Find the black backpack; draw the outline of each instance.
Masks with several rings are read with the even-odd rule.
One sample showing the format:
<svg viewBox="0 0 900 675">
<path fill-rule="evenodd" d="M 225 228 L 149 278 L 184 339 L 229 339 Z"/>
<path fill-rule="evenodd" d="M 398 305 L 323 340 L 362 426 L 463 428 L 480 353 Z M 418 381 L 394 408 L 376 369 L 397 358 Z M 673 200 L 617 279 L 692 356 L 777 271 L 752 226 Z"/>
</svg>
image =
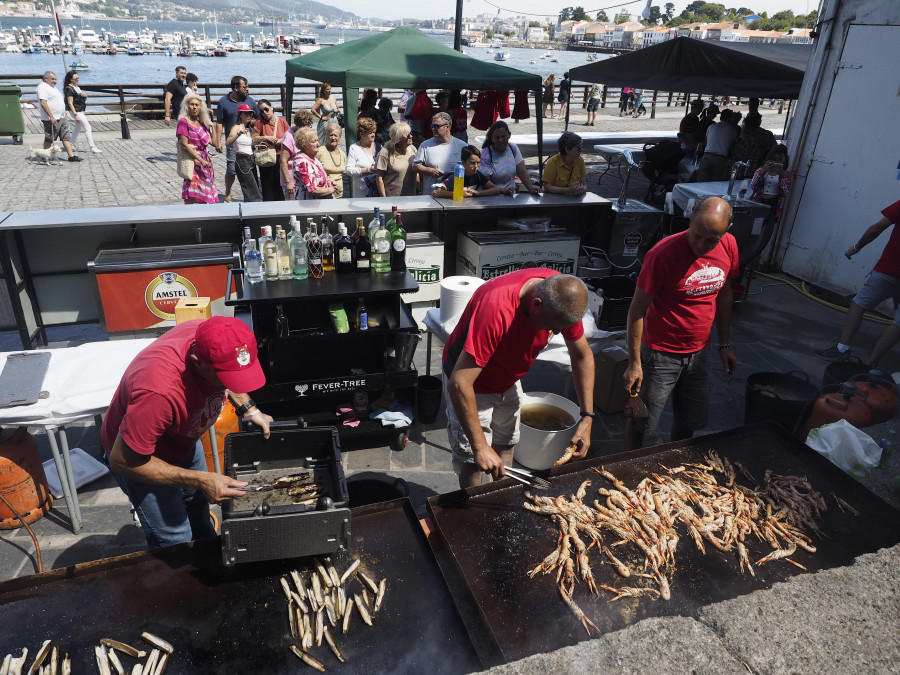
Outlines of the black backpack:
<svg viewBox="0 0 900 675">
<path fill-rule="evenodd" d="M 684 154 L 679 141 L 671 139 L 667 139 L 654 144 L 648 144 L 644 146 L 645 161 L 641 165 L 642 172 L 651 181 L 657 179 L 661 174 L 675 173 L 677 165 L 683 159 Z"/>
</svg>

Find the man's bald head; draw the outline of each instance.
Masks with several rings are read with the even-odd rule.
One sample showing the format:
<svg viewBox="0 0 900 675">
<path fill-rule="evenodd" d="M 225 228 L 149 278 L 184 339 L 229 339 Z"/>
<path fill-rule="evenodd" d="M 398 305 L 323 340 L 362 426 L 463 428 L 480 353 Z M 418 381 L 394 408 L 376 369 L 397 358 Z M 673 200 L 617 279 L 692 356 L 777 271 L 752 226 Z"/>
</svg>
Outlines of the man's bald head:
<svg viewBox="0 0 900 675">
<path fill-rule="evenodd" d="M 587 310 L 588 300 L 588 289 L 582 280 L 574 276 L 565 274 L 559 274 L 544 279 L 535 287 L 536 295 L 559 322 L 567 327 L 574 325 L 580 321 Z"/>
<path fill-rule="evenodd" d="M 730 229 L 732 222 L 732 209 L 730 203 L 718 197 L 708 197 L 703 199 L 696 205 L 691 214 L 690 224 L 687 235 L 689 245 L 696 256 L 704 255 L 714 249 L 725 234 Z"/>
</svg>

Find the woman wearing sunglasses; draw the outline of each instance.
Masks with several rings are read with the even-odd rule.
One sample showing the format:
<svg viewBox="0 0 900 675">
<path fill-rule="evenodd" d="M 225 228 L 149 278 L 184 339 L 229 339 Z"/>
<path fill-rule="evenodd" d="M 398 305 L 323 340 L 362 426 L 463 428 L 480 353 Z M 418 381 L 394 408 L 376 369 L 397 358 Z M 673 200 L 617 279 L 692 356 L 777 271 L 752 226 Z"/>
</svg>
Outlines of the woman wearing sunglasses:
<svg viewBox="0 0 900 675">
<path fill-rule="evenodd" d="M 255 122 L 255 129 L 254 142 L 257 148 L 264 147 L 274 149 L 274 162 L 270 164 L 257 163 L 263 201 L 284 201 L 284 192 L 281 185 L 280 162 L 281 140 L 289 128 L 287 121 L 275 113 L 273 105 L 269 100 L 261 99 L 258 103 L 259 118 Z"/>
</svg>

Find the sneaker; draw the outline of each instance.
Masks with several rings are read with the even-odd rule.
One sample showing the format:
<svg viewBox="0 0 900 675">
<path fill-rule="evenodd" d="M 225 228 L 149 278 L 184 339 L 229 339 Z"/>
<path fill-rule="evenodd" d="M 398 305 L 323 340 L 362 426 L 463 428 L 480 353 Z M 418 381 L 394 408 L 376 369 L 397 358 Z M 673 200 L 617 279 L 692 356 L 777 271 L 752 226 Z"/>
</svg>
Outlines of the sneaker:
<svg viewBox="0 0 900 675">
<path fill-rule="evenodd" d="M 74 155 L 68 158 L 69 163 L 70 162 L 80 162 L 84 159 L 76 155 Z"/>
<path fill-rule="evenodd" d="M 836 344 L 821 350 L 815 350 L 814 354 L 820 358 L 827 361 L 838 361 L 848 356 L 852 353 L 849 349 L 845 352 L 839 351 Z"/>
<path fill-rule="evenodd" d="M 92 146 L 91 148 L 91 152 L 97 154 L 99 154 L 103 152 L 102 150 L 95 146 Z"/>
</svg>

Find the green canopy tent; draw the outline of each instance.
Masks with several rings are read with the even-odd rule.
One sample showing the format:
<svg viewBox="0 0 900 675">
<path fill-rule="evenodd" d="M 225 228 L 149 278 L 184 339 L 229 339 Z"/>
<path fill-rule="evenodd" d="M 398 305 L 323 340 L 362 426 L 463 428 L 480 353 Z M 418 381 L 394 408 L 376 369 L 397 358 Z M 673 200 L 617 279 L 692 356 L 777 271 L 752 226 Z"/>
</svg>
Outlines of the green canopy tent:
<svg viewBox="0 0 900 675">
<path fill-rule="evenodd" d="M 342 87 L 346 120 L 355 120 L 358 112 L 359 88 L 384 87 L 417 89 L 432 88 L 461 88 L 491 90 L 527 90 L 535 92 L 539 162 L 542 158 L 541 138 L 542 134 L 542 84 L 540 76 L 492 63 L 486 63 L 455 51 L 413 28 L 399 27 L 387 32 L 321 49 L 286 62 L 287 118 L 291 117 L 294 81 L 298 77 Z M 346 129 L 347 147 L 356 140 L 355 124 L 348 124 Z"/>
</svg>

